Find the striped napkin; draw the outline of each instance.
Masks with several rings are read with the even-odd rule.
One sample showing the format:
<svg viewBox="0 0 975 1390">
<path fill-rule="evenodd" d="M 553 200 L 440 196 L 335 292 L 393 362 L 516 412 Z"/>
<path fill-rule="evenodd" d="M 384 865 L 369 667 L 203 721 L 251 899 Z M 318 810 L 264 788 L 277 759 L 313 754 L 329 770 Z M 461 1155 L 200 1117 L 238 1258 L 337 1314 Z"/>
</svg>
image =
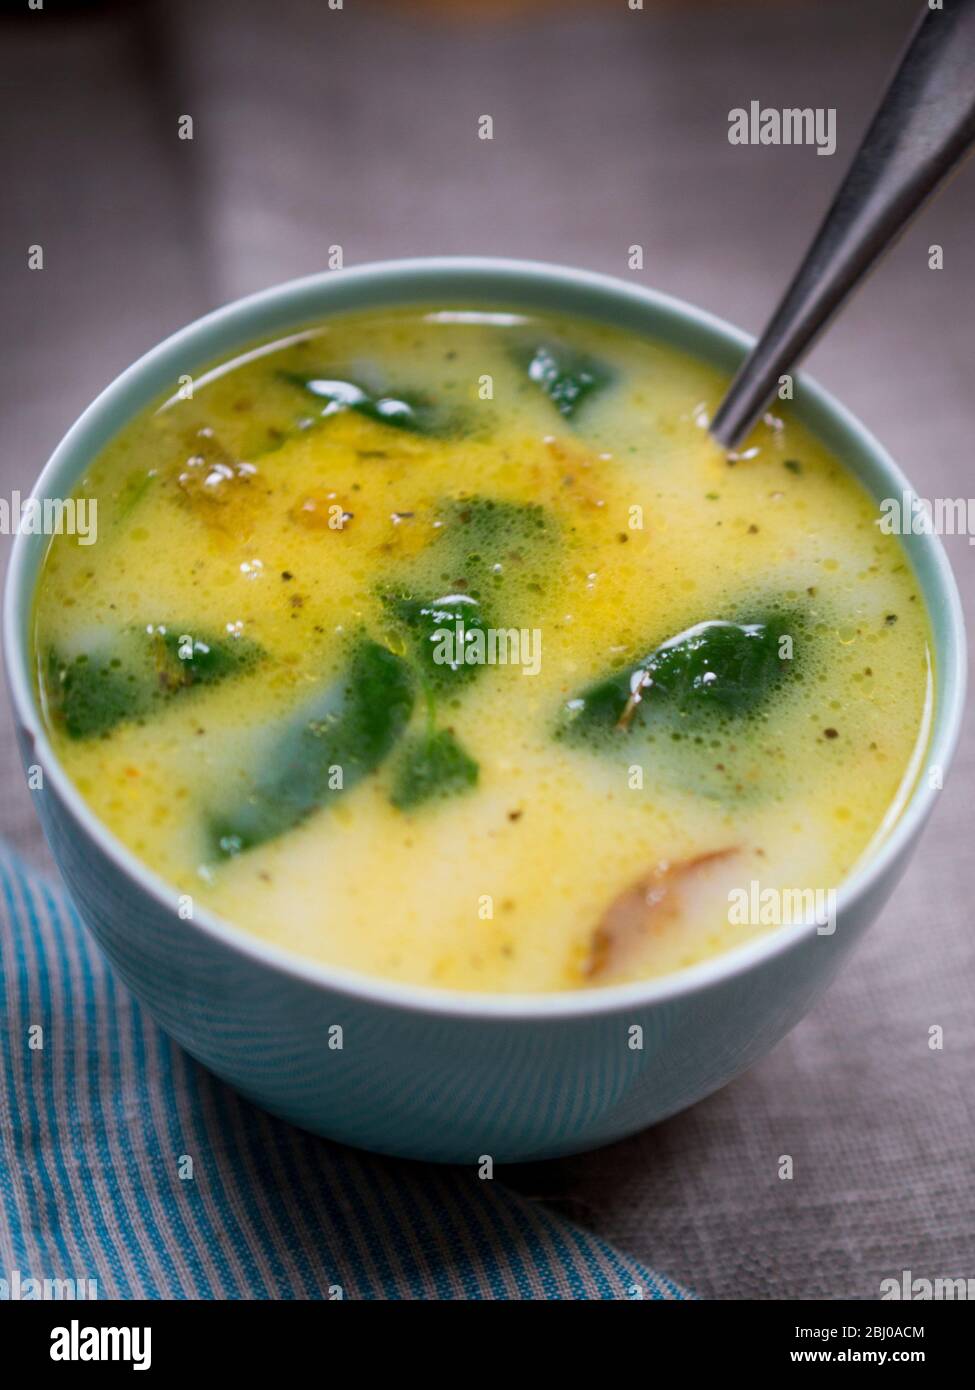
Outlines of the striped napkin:
<svg viewBox="0 0 975 1390">
<path fill-rule="evenodd" d="M 0 849 L 0 1297 L 62 1296 L 65 1290 L 105 1299 L 687 1299 L 691 1294 L 583 1230 L 473 1171 L 385 1159 L 324 1141 L 266 1115 L 211 1075 L 168 1039 L 110 973 L 62 889 L 33 874 L 11 852 Z"/>
</svg>

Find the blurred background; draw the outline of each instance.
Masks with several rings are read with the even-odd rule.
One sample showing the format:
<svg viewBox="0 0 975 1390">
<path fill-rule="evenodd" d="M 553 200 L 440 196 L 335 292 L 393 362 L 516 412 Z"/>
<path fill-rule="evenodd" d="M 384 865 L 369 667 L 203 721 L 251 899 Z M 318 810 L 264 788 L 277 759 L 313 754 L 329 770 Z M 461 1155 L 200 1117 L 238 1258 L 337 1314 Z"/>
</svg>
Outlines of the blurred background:
<svg viewBox="0 0 975 1390">
<path fill-rule="evenodd" d="M 134 358 L 189 320 L 238 295 L 323 268 L 335 243 L 349 266 L 379 258 L 440 253 L 477 253 L 546 259 L 633 277 L 758 331 L 826 207 L 924 0 L 642 0 L 430 0 L 426 3 L 318 0 L 129 0 L 125 3 L 0 3 L 3 210 L 0 240 L 2 495 L 28 489 L 63 432 L 89 400 Z M 969 736 L 918 857 L 866 946 L 817 1010 L 760 1067 L 690 1112 L 607 1151 L 500 1174 L 527 1194 L 544 1199 L 708 1297 L 878 1297 L 880 1280 L 909 1268 L 916 1277 L 975 1277 L 975 1124 L 971 835 L 975 749 Z M 880 436 L 925 497 L 971 494 L 975 335 L 975 166 L 968 167 L 920 218 L 813 354 L 808 367 Z M 757 99 L 763 106 L 836 107 L 838 149 L 829 159 L 809 147 L 734 147 L 727 140 L 729 111 Z M 4 711 L 0 710 L 0 832 L 36 861 L 48 864 Z M 975 597 L 975 552 L 963 536 L 946 541 L 970 615 Z M 944 246 L 944 270 L 928 269 L 928 246 Z M 480 115 L 493 116 L 494 141 L 476 138 Z M 944 1052 L 927 1048 L 932 1024 L 945 1028 Z M 630 245 L 643 246 L 644 270 L 627 269 Z M 43 246 L 43 271 L 28 270 L 28 247 Z M 777 1178 L 782 1154 L 794 1158 L 794 1180 Z M 181 116 L 193 117 L 193 140 L 177 138 Z"/>
</svg>

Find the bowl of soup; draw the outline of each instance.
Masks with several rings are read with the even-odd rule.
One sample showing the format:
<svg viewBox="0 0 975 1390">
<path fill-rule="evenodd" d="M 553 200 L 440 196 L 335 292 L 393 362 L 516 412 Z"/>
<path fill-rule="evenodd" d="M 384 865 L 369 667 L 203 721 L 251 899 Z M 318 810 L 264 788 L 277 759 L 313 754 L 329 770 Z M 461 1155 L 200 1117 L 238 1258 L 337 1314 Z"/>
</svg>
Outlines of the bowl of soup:
<svg viewBox="0 0 975 1390">
<path fill-rule="evenodd" d="M 818 386 L 797 375 L 738 451 L 717 447 L 706 425 L 750 340 L 699 310 L 631 284 L 558 266 L 447 257 L 314 275 L 234 303 L 179 332 L 123 373 L 77 421 L 38 480 L 34 516 L 16 542 L 6 593 L 6 660 L 25 765 L 48 841 L 82 917 L 124 982 L 182 1047 L 261 1106 L 316 1133 L 378 1151 L 451 1162 L 539 1159 L 604 1144 L 688 1106 L 764 1055 L 817 999 L 894 888 L 945 777 L 964 702 L 964 639 L 957 592 L 939 541 L 886 526 L 885 498 L 904 502 L 911 488 L 877 442 Z"/>
</svg>

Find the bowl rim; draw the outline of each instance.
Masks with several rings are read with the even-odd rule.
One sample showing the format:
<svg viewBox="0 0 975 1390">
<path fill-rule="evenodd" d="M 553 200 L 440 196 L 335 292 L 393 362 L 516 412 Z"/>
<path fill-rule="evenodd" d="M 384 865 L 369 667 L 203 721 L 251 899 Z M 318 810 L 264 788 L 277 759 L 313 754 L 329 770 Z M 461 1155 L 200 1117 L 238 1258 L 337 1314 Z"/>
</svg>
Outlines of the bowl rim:
<svg viewBox="0 0 975 1390">
<path fill-rule="evenodd" d="M 317 308 L 304 323 L 384 305 L 431 307 L 429 295 L 383 297 L 374 291 L 425 276 L 479 281 L 462 291 L 488 308 L 517 305 L 518 290 L 531 287 L 583 291 L 602 303 L 606 313 L 567 312 L 610 324 L 613 305 L 668 318 L 728 352 L 744 354 L 755 339 L 720 318 L 681 299 L 606 274 L 545 262 L 482 256 L 436 256 L 379 261 L 347 269 L 323 271 L 276 285 L 227 303 L 176 331 L 124 369 L 86 408 L 60 441 L 31 490 L 30 498 L 66 495 L 51 488 L 64 471 L 71 488 L 102 444 L 91 445 L 91 435 L 109 439 L 122 427 L 117 420 L 106 430 L 106 420 L 124 406 L 125 421 L 159 395 L 145 383 L 180 354 L 201 366 L 222 354 L 197 355 L 191 346 L 221 327 L 234 328 L 264 310 L 285 314 L 277 334 L 301 326 L 300 303 L 325 291 L 326 285 L 346 287 L 351 295 L 372 286 L 373 294 L 332 310 Z M 585 1019 L 671 1001 L 726 984 L 801 944 L 816 933 L 815 923 L 779 928 L 689 967 L 643 981 L 548 993 L 501 994 L 404 983 L 313 960 L 268 942 L 196 904 L 190 925 L 223 948 L 301 983 L 366 1002 L 416 1012 L 476 1020 Z M 13 710 L 48 781 L 71 817 L 120 874 L 169 912 L 176 913 L 176 890 L 144 865 L 91 811 L 57 758 L 44 727 L 29 667 L 30 619 L 34 589 L 49 538 L 17 532 L 10 557 L 3 606 L 3 648 Z M 937 609 L 942 622 L 938 667 L 939 690 L 924 762 L 949 767 L 958 739 L 965 701 L 966 649 L 963 613 L 956 583 L 940 538 L 926 533 L 911 538 L 929 562 L 926 579 L 912 562 L 930 616 Z M 894 826 L 838 886 L 836 908 L 838 922 L 885 878 L 922 828 L 939 792 L 919 774 Z M 917 494 L 894 460 L 852 413 L 803 372 L 794 374 L 803 404 L 858 448 L 900 496 Z M 240 349 L 271 334 L 239 331 L 232 339 Z M 180 373 L 166 370 L 166 379 L 173 382 Z M 644 335 L 654 337 L 649 321 Z"/>
</svg>

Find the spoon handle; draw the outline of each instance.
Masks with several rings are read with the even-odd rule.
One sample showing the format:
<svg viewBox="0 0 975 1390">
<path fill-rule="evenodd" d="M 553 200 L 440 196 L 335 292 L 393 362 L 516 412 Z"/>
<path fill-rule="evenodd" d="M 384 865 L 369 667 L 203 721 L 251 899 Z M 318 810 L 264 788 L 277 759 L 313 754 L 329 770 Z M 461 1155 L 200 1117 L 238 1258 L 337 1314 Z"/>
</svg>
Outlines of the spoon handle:
<svg viewBox="0 0 975 1390">
<path fill-rule="evenodd" d="M 732 448 L 750 429 L 775 391 L 780 377 L 795 365 L 852 289 L 903 230 L 914 213 L 975 142 L 975 0 L 944 0 L 944 9 L 925 8 L 898 69 L 805 258 L 762 335 L 738 371 L 709 429 L 723 447 Z"/>
</svg>

